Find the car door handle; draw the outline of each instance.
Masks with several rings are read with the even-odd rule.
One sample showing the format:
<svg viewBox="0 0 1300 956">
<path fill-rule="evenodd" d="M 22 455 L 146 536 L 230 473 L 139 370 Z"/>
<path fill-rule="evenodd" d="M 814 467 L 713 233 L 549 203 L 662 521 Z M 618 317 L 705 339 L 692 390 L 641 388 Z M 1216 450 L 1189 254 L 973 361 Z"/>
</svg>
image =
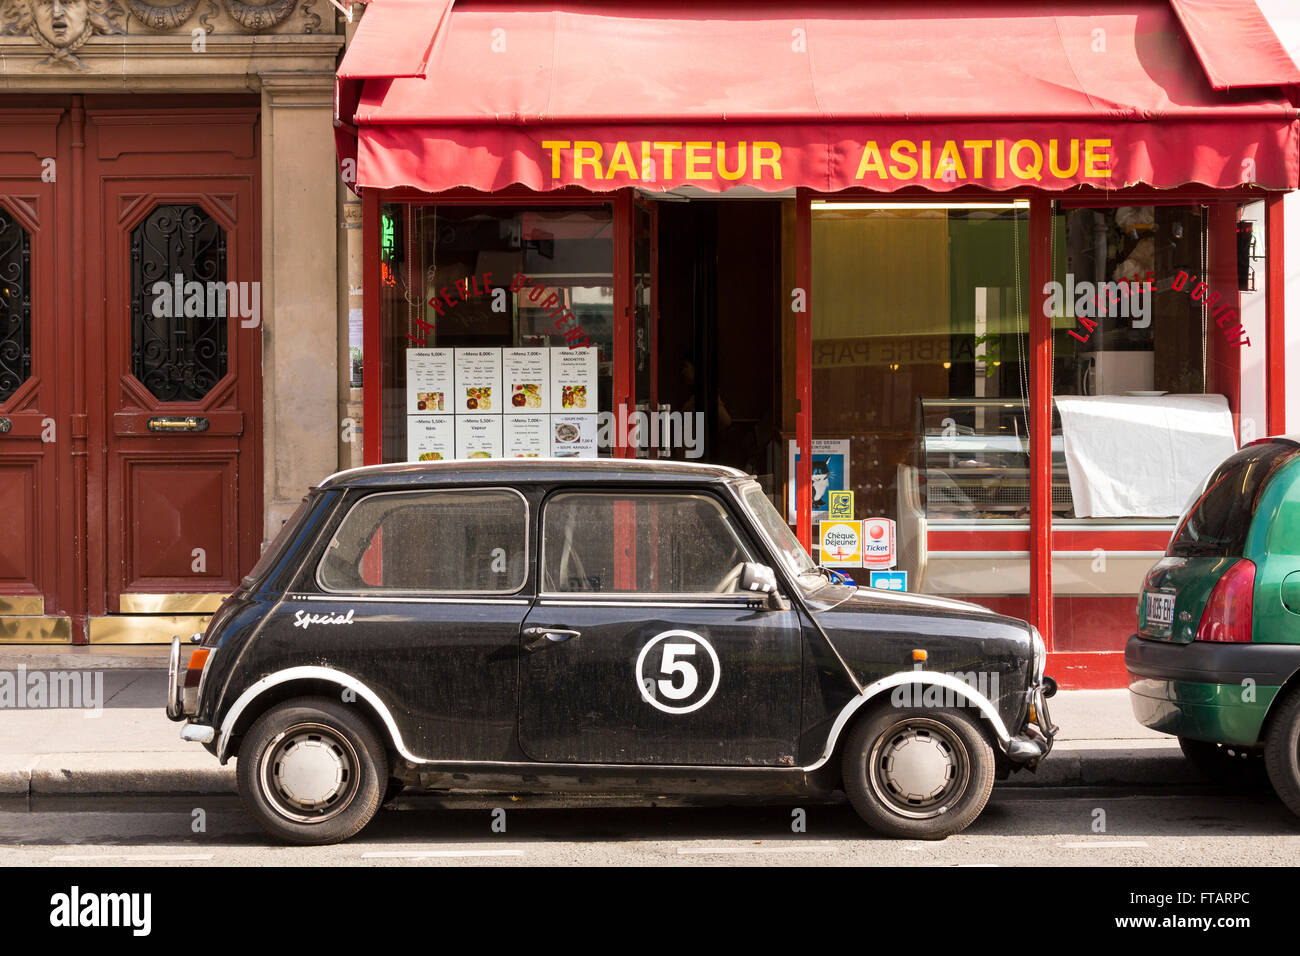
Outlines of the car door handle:
<svg viewBox="0 0 1300 956">
<path fill-rule="evenodd" d="M 580 632 L 575 630 L 539 627 L 530 627 L 524 629 L 522 633 L 524 637 L 535 638 L 524 645 L 526 651 L 531 652 L 571 640 L 580 636 Z"/>
</svg>

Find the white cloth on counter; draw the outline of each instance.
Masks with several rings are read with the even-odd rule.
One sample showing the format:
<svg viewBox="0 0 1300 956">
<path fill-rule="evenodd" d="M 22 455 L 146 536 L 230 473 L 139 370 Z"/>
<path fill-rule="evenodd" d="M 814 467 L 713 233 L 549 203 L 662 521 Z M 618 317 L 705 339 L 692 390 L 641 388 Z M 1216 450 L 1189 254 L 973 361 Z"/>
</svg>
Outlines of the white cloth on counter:
<svg viewBox="0 0 1300 956">
<path fill-rule="evenodd" d="M 1065 456 L 1076 517 L 1175 517 L 1180 515 L 1201 482 L 1213 467 L 1237 450 L 1231 413 L 1223 395 L 1180 394 L 1156 397 L 1102 396 L 1058 396 L 1055 400 L 1061 419 Z"/>
</svg>

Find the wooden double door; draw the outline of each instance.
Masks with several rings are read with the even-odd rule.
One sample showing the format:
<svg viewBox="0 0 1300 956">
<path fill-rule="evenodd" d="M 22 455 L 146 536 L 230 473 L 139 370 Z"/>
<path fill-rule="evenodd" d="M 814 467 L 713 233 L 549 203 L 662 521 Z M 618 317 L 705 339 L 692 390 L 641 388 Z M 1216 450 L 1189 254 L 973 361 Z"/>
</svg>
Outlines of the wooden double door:
<svg viewBox="0 0 1300 956">
<path fill-rule="evenodd" d="M 0 326 L 0 642 L 145 642 L 197 628 L 256 560 L 261 534 L 261 333 L 258 111 L 254 104 L 116 100 L 88 96 L 52 98 L 43 106 L 0 106 Z"/>
</svg>

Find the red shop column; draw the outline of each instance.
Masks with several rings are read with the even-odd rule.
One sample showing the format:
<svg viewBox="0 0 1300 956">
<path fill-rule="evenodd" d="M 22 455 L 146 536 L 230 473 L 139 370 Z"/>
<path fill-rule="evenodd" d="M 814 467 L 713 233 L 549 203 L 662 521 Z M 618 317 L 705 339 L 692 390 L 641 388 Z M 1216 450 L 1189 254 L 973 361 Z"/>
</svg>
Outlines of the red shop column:
<svg viewBox="0 0 1300 956">
<path fill-rule="evenodd" d="M 798 538 L 808 552 L 812 553 L 811 507 L 811 443 L 812 439 L 811 402 L 811 266 L 812 249 L 811 228 L 811 193 L 801 187 L 797 192 L 795 271 L 797 287 L 803 291 L 803 310 L 795 315 L 796 369 L 796 438 L 799 458 L 796 468 L 796 510 Z M 791 296 L 787 301 L 796 302 L 798 297 Z"/>
<path fill-rule="evenodd" d="M 1280 435 L 1286 432 L 1285 355 L 1285 306 L 1284 213 L 1284 193 L 1270 193 L 1265 202 L 1265 246 L 1267 259 L 1266 266 L 1266 328 L 1265 341 L 1267 369 L 1267 435 Z"/>
<path fill-rule="evenodd" d="M 1029 222 L 1029 294 L 1026 299 L 1029 308 L 1030 396 L 1030 585 L 1030 620 L 1043 636 L 1050 651 L 1053 647 L 1052 610 L 1051 476 L 1052 362 L 1051 318 L 1047 313 L 1045 287 L 1051 279 L 1051 201 L 1046 194 L 1038 193 L 1030 197 Z"/>
</svg>

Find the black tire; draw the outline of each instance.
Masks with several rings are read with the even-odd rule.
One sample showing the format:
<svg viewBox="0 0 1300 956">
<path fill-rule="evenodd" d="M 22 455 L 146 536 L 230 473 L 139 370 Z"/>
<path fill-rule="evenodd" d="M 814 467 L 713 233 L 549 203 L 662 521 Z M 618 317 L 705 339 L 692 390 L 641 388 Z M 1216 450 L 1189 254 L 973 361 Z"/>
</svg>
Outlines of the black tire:
<svg viewBox="0 0 1300 956">
<path fill-rule="evenodd" d="M 1179 737 L 1178 741 L 1184 755 L 1203 776 L 1215 783 L 1229 785 L 1261 785 L 1266 779 L 1264 767 L 1263 752 L 1260 748 L 1249 748 L 1236 745 L 1202 741 Z"/>
<path fill-rule="evenodd" d="M 1277 795 L 1293 813 L 1300 816 L 1300 692 L 1292 692 L 1281 704 L 1269 723 L 1265 738 L 1264 754 L 1269 779 Z"/>
<path fill-rule="evenodd" d="M 939 840 L 961 831 L 977 818 L 990 797 L 995 775 L 995 759 L 992 746 L 975 718 L 955 708 L 900 708 L 887 706 L 874 710 L 857 721 L 846 742 L 842 760 L 844 787 L 854 808 L 867 824 L 884 835 L 903 838 Z M 897 777 L 899 752 L 908 746 L 924 746 L 921 771 L 911 774 L 912 781 L 937 786 L 924 794 L 907 794 L 899 786 L 908 782 Z"/>
<path fill-rule="evenodd" d="M 283 701 L 258 718 L 243 738 L 237 763 L 238 788 L 246 809 L 269 834 L 285 842 L 302 845 L 325 845 L 347 840 L 367 825 L 378 810 L 389 780 L 387 750 L 375 730 L 358 710 L 331 698 L 315 697 Z"/>
</svg>

